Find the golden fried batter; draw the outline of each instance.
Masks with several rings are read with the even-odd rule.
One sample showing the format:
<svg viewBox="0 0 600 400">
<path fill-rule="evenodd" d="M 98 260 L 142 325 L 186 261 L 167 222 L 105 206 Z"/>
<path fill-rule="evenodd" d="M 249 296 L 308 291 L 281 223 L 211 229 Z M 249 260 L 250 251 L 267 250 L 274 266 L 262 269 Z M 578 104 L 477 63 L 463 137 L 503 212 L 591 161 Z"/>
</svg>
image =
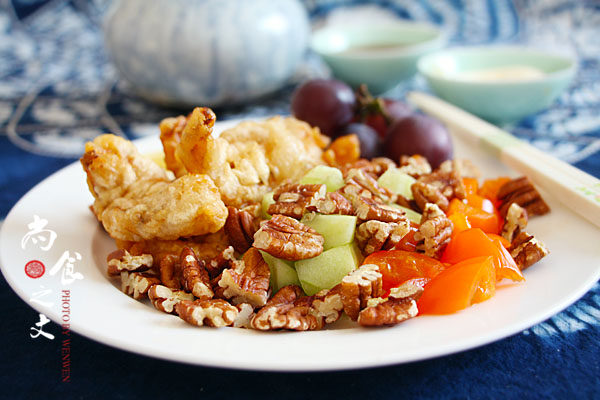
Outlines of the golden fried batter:
<svg viewBox="0 0 600 400">
<path fill-rule="evenodd" d="M 220 198 L 219 191 L 211 179 L 207 175 L 190 174 L 171 181 L 166 172 L 153 162 L 140 154 L 132 143 L 114 135 L 103 135 L 86 144 L 86 152 L 80 160 L 87 175 L 88 186 L 95 199 L 93 211 L 112 238 L 127 241 L 133 241 L 159 239 L 168 240 L 216 232 L 224 225 L 227 215 L 227 210 Z"/>
<path fill-rule="evenodd" d="M 259 202 L 263 195 L 286 180 L 297 180 L 310 169 L 322 163 L 322 149 L 327 143 L 327 138 L 321 135 L 318 129 L 312 128 L 307 124 L 294 118 L 273 117 L 263 122 L 243 122 L 221 133 L 220 137 L 213 137 L 212 131 L 216 118 L 214 113 L 208 108 L 195 108 L 188 118 L 169 166 L 178 175 L 182 164 L 189 173 L 201 173 L 209 175 L 217 185 L 225 204 L 238 207 Z M 178 136 L 175 129 L 182 124 L 181 120 L 167 119 L 161 125 L 161 137 L 166 154 L 170 153 L 174 142 Z"/>
</svg>

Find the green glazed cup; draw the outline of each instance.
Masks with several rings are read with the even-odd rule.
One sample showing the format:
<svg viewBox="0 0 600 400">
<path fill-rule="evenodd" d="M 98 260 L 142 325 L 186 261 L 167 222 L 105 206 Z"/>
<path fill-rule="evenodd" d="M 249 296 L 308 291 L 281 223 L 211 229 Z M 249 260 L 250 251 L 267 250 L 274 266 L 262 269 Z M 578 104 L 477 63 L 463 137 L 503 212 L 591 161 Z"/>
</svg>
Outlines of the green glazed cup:
<svg viewBox="0 0 600 400">
<path fill-rule="evenodd" d="M 419 72 L 424 75 L 430 87 L 439 97 L 491 122 L 499 124 L 515 122 L 548 107 L 570 83 L 576 71 L 575 61 L 569 58 L 522 47 L 473 47 L 448 49 L 423 57 L 418 64 Z M 464 74 L 493 68 L 512 67 L 532 67 L 542 72 L 541 76 L 524 79 L 506 77 L 496 81 L 484 81 L 464 79 Z"/>
</svg>

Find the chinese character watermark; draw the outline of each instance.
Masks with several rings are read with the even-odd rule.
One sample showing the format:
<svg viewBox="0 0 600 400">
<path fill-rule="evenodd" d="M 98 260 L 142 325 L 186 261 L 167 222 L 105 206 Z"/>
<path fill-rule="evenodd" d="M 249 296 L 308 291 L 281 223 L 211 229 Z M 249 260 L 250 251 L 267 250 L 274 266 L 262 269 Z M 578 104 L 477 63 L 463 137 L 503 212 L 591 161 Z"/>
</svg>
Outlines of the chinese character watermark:
<svg viewBox="0 0 600 400">
<path fill-rule="evenodd" d="M 31 327 L 30 326 L 30 330 L 32 330 L 37 333 L 35 335 L 30 333 L 31 338 L 36 338 L 42 335 L 48 339 L 53 341 L 54 337 L 55 336 L 51 334 L 43 331 L 43 326 L 50 322 L 50 321 L 45 315 L 40 313 L 39 315 L 40 321 L 34 324 L 39 328 Z"/>
<path fill-rule="evenodd" d="M 52 246 L 57 236 L 55 232 L 49 229 L 44 229 L 49 222 L 45 219 L 41 219 L 39 216 L 35 215 L 33 216 L 34 220 L 26 226 L 30 229 L 29 230 L 26 235 L 22 238 L 21 243 L 21 248 L 24 249 L 26 248 L 28 242 L 31 241 L 34 245 L 38 245 L 39 241 L 39 248 L 44 251 L 48 251 Z"/>
</svg>

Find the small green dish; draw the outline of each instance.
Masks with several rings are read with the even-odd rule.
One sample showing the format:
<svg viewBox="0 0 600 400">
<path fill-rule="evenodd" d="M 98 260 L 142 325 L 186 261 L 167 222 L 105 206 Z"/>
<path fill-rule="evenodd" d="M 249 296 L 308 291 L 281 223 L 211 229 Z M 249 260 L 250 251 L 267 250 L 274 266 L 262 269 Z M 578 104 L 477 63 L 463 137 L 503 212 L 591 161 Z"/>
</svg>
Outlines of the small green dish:
<svg viewBox="0 0 600 400">
<path fill-rule="evenodd" d="M 368 85 L 370 91 L 375 94 L 379 94 L 391 89 L 401 82 L 413 76 L 417 70 L 417 62 L 420 57 L 442 47 L 444 43 L 443 35 L 436 27 L 427 24 L 401 21 L 378 24 L 368 24 L 353 26 L 337 26 L 327 27 L 317 31 L 313 35 L 311 41 L 311 47 L 330 67 L 334 76 L 354 87 L 364 83 Z"/>
<path fill-rule="evenodd" d="M 460 107 L 491 122 L 499 124 L 515 122 L 548 107 L 570 83 L 576 71 L 575 61 L 569 58 L 522 47 L 472 47 L 448 49 L 423 57 L 418 63 L 419 72 L 424 75 L 429 85 L 438 96 Z"/>
</svg>

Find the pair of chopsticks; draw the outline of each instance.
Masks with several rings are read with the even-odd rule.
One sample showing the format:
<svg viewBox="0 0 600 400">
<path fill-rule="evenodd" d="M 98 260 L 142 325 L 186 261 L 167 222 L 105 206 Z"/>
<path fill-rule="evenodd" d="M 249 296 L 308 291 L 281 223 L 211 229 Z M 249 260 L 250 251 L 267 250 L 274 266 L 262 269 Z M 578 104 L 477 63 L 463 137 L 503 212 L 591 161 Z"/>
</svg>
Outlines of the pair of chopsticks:
<svg viewBox="0 0 600 400">
<path fill-rule="evenodd" d="M 437 118 L 458 134 L 478 143 L 489 150 L 493 151 L 503 163 L 530 178 L 534 183 L 555 196 L 568 208 L 577 213 L 600 228 L 600 180 L 562 161 L 548 155 L 536 148 L 518 139 L 509 133 L 478 118 L 467 112 L 431 95 L 419 92 L 410 92 L 407 97 L 408 101 L 423 111 Z"/>
</svg>

